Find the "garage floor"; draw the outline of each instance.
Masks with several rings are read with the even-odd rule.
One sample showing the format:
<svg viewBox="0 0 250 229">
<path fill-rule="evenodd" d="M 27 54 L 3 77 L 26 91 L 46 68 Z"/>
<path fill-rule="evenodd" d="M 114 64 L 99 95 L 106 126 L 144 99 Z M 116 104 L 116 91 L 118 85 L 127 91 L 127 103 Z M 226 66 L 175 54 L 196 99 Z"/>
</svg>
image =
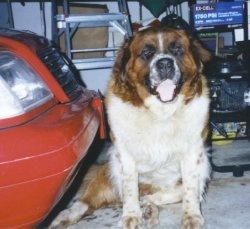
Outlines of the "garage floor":
<svg viewBox="0 0 250 229">
<path fill-rule="evenodd" d="M 233 172 L 223 173 L 214 172 L 212 180 L 209 187 L 205 202 L 203 202 L 202 208 L 205 221 L 204 229 L 246 229 L 250 228 L 250 172 L 246 171 L 242 177 L 234 177 L 232 173 Z M 214 145 L 212 154 L 213 162 L 218 166 L 235 164 L 236 162 L 238 165 L 250 163 L 250 143 L 246 140 L 236 140 L 231 143 L 220 145 Z M 68 229 L 111 229 L 119 228 L 118 223 L 121 213 L 121 208 L 115 208 L 102 209 L 97 211 L 91 216 L 84 218 L 78 223 L 67 228 Z M 181 204 L 174 204 L 161 207 L 160 210 L 160 223 L 157 229 L 178 229 L 181 215 Z M 104 153 L 102 153 L 98 160 L 103 160 Z M 45 228 L 47 227 L 42 225 L 38 228 Z"/>
</svg>

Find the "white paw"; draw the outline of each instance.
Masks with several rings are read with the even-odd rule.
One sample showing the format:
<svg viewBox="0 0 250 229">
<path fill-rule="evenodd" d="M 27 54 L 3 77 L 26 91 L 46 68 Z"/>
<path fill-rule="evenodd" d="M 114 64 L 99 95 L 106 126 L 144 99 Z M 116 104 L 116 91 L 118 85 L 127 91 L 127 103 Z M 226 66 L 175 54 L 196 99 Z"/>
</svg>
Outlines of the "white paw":
<svg viewBox="0 0 250 229">
<path fill-rule="evenodd" d="M 61 229 L 67 226 L 68 225 L 70 225 L 70 220 L 68 219 L 69 211 L 66 209 L 59 213 L 59 214 L 53 221 L 49 227 L 49 229 Z"/>
<path fill-rule="evenodd" d="M 181 225 L 182 229 L 201 229 L 204 223 L 204 220 L 202 216 L 201 215 L 191 214 L 185 213 L 187 214 L 184 214 L 182 218 Z"/>
<path fill-rule="evenodd" d="M 131 214 L 131 215 L 124 216 L 122 220 L 122 228 L 125 229 L 139 229 L 141 224 L 141 217 L 140 217 L 136 215 Z"/>
<path fill-rule="evenodd" d="M 158 207 L 156 205 L 149 203 L 142 205 L 142 213 L 143 223 L 144 227 L 149 228 L 154 228 L 159 222 L 159 214 Z"/>
<path fill-rule="evenodd" d="M 64 228 L 69 225 L 76 223 L 81 219 L 88 209 L 88 205 L 84 204 L 86 203 L 79 202 L 75 202 L 69 209 L 66 209 L 60 212 L 56 218 L 54 219 L 49 228 L 52 229 L 60 229 Z"/>
<path fill-rule="evenodd" d="M 141 225 L 142 221 L 142 213 L 140 207 L 136 208 L 138 207 L 133 206 L 134 208 L 133 210 L 131 209 L 127 211 L 125 209 L 125 211 L 123 210 L 122 224 L 122 228 L 125 229 L 139 229 Z"/>
</svg>

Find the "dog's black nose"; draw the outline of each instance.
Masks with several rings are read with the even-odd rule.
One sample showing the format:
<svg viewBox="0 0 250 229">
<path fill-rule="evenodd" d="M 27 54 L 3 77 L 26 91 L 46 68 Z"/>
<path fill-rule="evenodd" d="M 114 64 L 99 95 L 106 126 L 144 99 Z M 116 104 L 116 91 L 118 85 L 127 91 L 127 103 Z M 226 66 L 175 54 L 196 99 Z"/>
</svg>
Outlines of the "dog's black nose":
<svg viewBox="0 0 250 229">
<path fill-rule="evenodd" d="M 156 64 L 157 68 L 160 73 L 165 74 L 174 69 L 174 61 L 170 58 L 161 58 L 163 59 L 159 59 Z"/>
</svg>

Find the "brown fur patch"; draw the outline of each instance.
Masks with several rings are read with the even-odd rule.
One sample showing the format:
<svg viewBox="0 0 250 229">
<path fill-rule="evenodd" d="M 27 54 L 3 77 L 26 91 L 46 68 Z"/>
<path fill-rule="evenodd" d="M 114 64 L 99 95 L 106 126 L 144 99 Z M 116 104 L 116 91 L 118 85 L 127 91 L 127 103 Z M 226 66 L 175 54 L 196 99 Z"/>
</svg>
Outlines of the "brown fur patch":
<svg viewBox="0 0 250 229">
<path fill-rule="evenodd" d="M 154 193 L 158 190 L 156 188 L 149 184 L 139 184 L 139 195 L 142 196 L 149 195 Z"/>
<path fill-rule="evenodd" d="M 83 189 L 85 189 L 84 194 L 84 195 L 81 200 L 85 203 L 89 205 L 89 208 L 93 210 L 104 206 L 113 205 L 119 204 L 120 202 L 118 195 L 114 189 L 112 185 L 109 177 L 108 166 L 106 163 L 105 165 L 99 166 L 93 166 L 89 172 L 86 176 L 84 180 Z"/>
</svg>

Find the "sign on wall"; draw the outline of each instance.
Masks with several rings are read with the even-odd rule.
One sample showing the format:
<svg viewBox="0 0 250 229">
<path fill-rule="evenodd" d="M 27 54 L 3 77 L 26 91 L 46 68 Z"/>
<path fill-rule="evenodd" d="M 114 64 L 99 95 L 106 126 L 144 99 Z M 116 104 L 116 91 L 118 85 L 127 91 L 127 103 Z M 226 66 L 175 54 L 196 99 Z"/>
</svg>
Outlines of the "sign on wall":
<svg viewBox="0 0 250 229">
<path fill-rule="evenodd" d="M 204 29 L 209 28 L 213 28 L 223 26 L 229 28 L 236 28 L 242 26 L 243 22 L 243 2 L 241 1 L 238 1 L 234 2 L 226 2 L 212 3 L 196 4 L 192 5 L 191 14 L 191 20 L 194 27 Z"/>
</svg>

